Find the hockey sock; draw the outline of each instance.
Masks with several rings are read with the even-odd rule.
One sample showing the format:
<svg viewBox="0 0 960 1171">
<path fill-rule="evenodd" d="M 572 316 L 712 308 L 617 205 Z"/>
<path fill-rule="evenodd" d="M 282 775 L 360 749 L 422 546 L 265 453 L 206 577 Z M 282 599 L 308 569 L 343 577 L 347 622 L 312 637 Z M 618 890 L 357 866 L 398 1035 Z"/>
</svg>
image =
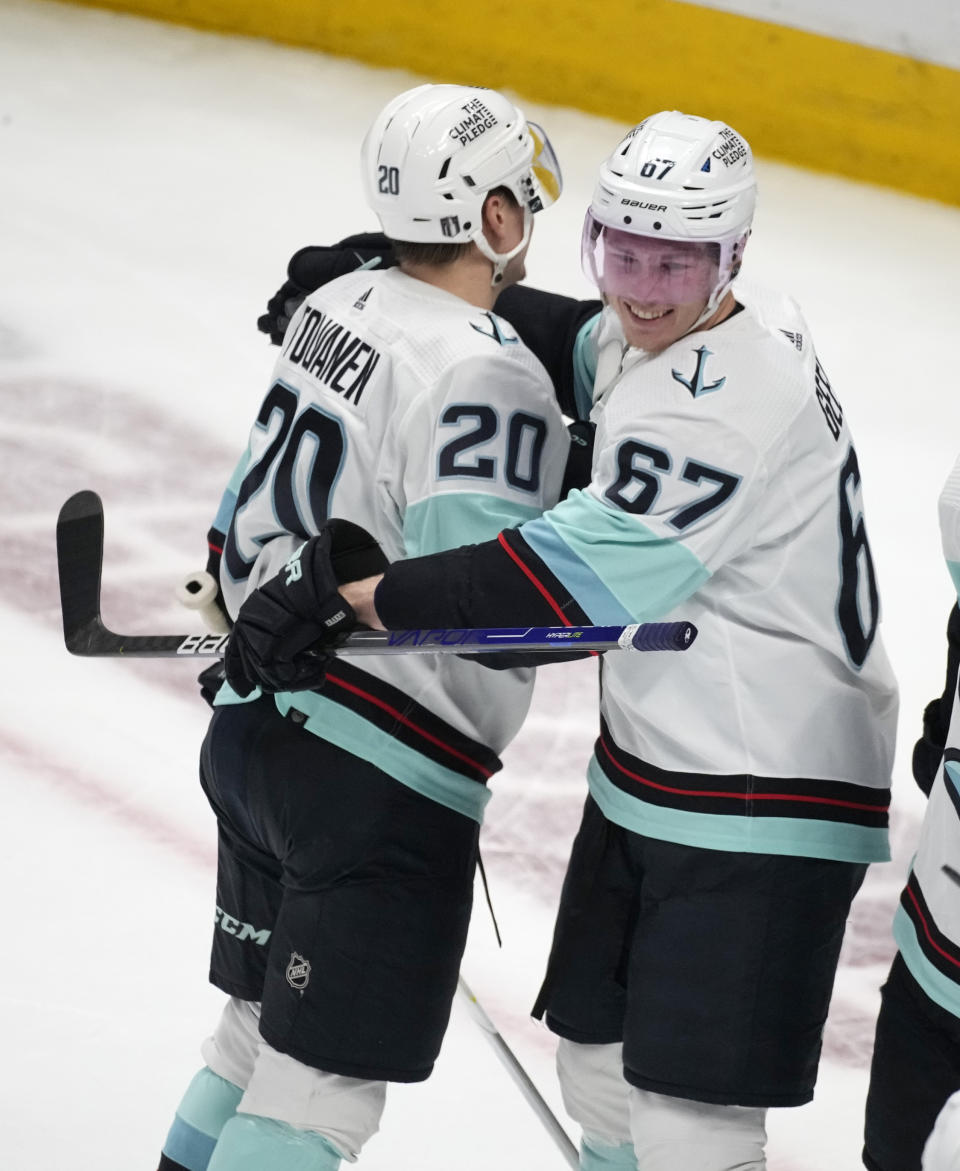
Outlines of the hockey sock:
<svg viewBox="0 0 960 1171">
<path fill-rule="evenodd" d="M 580 1153 L 580 1171 L 637 1171 L 638 1166 L 632 1142 L 615 1145 L 604 1144 L 596 1139 L 584 1136 L 581 1142 Z"/>
<path fill-rule="evenodd" d="M 337 1171 L 341 1163 L 341 1155 L 332 1144 L 319 1133 L 297 1129 L 285 1123 L 251 1114 L 236 1114 L 224 1127 L 208 1165 L 209 1171 L 264 1171 L 281 1168 L 285 1171 Z"/>
<path fill-rule="evenodd" d="M 175 1118 L 163 1147 L 163 1155 L 171 1171 L 179 1167 L 187 1171 L 205 1171 L 223 1127 L 234 1116 L 243 1092 L 241 1088 L 220 1077 L 206 1066 L 194 1076 L 177 1110 Z M 167 1171 L 162 1162 L 160 1171 Z"/>
</svg>

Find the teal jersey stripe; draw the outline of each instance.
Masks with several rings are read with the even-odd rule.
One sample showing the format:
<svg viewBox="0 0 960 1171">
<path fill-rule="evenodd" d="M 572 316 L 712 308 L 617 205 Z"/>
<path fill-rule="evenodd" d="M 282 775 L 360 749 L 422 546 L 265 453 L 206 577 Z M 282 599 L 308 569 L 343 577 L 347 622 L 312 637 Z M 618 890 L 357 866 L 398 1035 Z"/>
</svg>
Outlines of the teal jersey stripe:
<svg viewBox="0 0 960 1171">
<path fill-rule="evenodd" d="M 924 954 L 917 936 L 914 923 L 902 906 L 898 904 L 893 923 L 893 935 L 899 949 L 913 977 L 933 1002 L 960 1018 L 960 985 L 950 979 L 931 964 Z"/>
<path fill-rule="evenodd" d="M 459 492 L 439 494 L 408 506 L 404 519 L 404 540 L 407 557 L 422 556 L 468 544 L 474 544 L 494 539 L 502 529 L 514 527 L 541 514 L 541 508 L 486 493 Z"/>
<path fill-rule="evenodd" d="M 947 776 L 959 793 L 960 791 L 960 763 L 953 761 L 948 761 L 944 763 L 944 768 Z"/>
<path fill-rule="evenodd" d="M 214 698 L 214 706 L 234 705 L 253 702 L 260 698 L 262 693 L 258 686 L 248 695 L 242 698 L 225 680 Z"/>
<path fill-rule="evenodd" d="M 601 313 L 599 312 L 582 325 L 575 340 L 573 354 L 574 396 L 578 419 L 588 420 L 593 403 L 593 394 L 598 358 L 596 335 L 600 325 Z"/>
<path fill-rule="evenodd" d="M 355 713 L 315 692 L 300 692 L 293 696 L 289 693 L 279 693 L 274 697 L 279 711 L 285 716 L 293 705 L 307 716 L 303 727 L 308 731 L 374 765 L 401 783 L 429 798 L 480 823 L 491 792 L 486 786 L 448 769 L 401 742 Z"/>
<path fill-rule="evenodd" d="M 278 710 L 285 716 L 293 705 L 309 717 L 303 726 L 310 732 L 360 758 L 368 761 L 395 779 L 425 796 L 482 824 L 484 809 L 491 795 L 487 787 L 448 769 L 397 740 L 362 717 L 325 697 L 313 692 L 279 693 L 274 697 Z M 250 702 L 260 697 L 259 688 L 249 697 L 242 698 L 225 682 L 215 698 L 215 706 Z"/>
<path fill-rule="evenodd" d="M 957 596 L 960 601 L 960 563 L 948 560 L 946 564 L 951 576 Z"/>
<path fill-rule="evenodd" d="M 308 716 L 303 726 L 306 730 L 362 759 L 367 760 L 399 782 L 446 807 L 482 823 L 485 807 L 492 794 L 487 787 L 447 768 L 396 739 L 361 716 L 314 692 L 277 693 L 273 698 L 280 713 L 285 716 L 293 706 Z M 248 697 L 241 697 L 224 681 L 214 700 L 215 707 L 253 702 L 263 694 L 258 687 Z"/>
<path fill-rule="evenodd" d="M 634 517 L 603 504 L 582 490 L 574 490 L 567 498 L 543 516 L 522 526 L 522 536 L 597 625 L 637 623 L 661 617 L 691 595 L 711 576 L 709 570 L 678 540 L 659 537 Z"/>
<path fill-rule="evenodd" d="M 542 559 L 568 592 L 573 597 L 595 625 L 626 625 L 636 621 L 597 576 L 590 566 L 577 557 L 547 520 L 541 517 L 522 526 L 521 532 L 525 540 L 537 555 Z"/>
<path fill-rule="evenodd" d="M 225 534 L 228 530 L 235 510 L 237 498 L 247 467 L 250 452 L 248 447 L 239 461 L 221 498 L 217 513 L 212 526 Z"/>
<path fill-rule="evenodd" d="M 658 839 L 701 848 L 752 853 L 762 853 L 864 863 L 890 860 L 887 830 L 818 820 L 696 813 L 662 807 L 628 795 L 611 783 L 594 755 L 588 766 L 588 783 L 591 794 L 608 820 L 634 832 Z"/>
</svg>

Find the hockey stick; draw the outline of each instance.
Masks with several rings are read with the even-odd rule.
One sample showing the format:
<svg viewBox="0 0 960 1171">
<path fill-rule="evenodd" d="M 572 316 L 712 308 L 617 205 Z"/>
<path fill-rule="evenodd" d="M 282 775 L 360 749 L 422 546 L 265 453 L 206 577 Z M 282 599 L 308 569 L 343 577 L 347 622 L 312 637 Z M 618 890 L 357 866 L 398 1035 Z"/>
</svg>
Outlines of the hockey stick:
<svg viewBox="0 0 960 1171">
<path fill-rule="evenodd" d="M 576 1171 L 580 1166 L 579 1156 L 576 1148 L 527 1073 L 505 1041 L 461 975 L 458 981 L 458 991 L 465 1002 L 473 1018 L 484 1033 L 503 1064 L 527 1101 L 532 1107 L 570 1167 Z"/>
<path fill-rule="evenodd" d="M 206 658 L 222 655 L 229 636 L 222 634 L 123 635 L 112 631 L 101 621 L 100 606 L 104 525 L 102 502 L 97 494 L 86 489 L 70 497 L 60 509 L 57 526 L 57 553 L 64 637 L 68 651 L 79 656 L 172 657 Z M 428 629 L 397 631 L 356 631 L 344 636 L 329 648 L 340 654 L 357 655 L 404 653 L 440 653 L 471 654 L 521 650 L 538 652 L 605 651 L 619 648 L 642 651 L 686 650 L 696 638 L 697 628 L 687 621 L 614 626 L 450 629 Z"/>
</svg>

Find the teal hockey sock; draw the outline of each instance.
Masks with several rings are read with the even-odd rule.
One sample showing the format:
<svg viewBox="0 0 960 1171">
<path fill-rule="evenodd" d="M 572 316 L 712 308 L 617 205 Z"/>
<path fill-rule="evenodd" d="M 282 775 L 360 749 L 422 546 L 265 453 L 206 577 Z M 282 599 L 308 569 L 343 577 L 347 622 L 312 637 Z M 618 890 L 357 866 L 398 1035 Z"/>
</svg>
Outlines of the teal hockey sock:
<svg viewBox="0 0 960 1171">
<path fill-rule="evenodd" d="M 235 1113 L 243 1092 L 241 1088 L 215 1074 L 207 1066 L 194 1076 L 178 1108 L 163 1148 L 163 1158 L 169 1171 L 174 1171 L 179 1167 L 189 1171 L 205 1171 L 222 1130 Z"/>
<path fill-rule="evenodd" d="M 633 1144 L 629 1143 L 614 1145 L 603 1144 L 594 1139 L 584 1138 L 581 1143 L 580 1152 L 580 1171 L 637 1171 L 638 1166 Z"/>
<path fill-rule="evenodd" d="M 286 1123 L 249 1114 L 235 1114 L 224 1127 L 208 1166 L 208 1171 L 264 1171 L 275 1168 L 285 1171 L 338 1171 L 342 1156 L 331 1143 L 318 1133 L 295 1128 Z"/>
</svg>

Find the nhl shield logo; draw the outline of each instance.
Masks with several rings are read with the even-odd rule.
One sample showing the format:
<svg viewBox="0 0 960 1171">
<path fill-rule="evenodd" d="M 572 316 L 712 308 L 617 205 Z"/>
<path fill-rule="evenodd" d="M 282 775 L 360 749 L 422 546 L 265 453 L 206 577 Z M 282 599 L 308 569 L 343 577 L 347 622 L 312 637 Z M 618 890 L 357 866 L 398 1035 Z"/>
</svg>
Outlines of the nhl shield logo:
<svg viewBox="0 0 960 1171">
<path fill-rule="evenodd" d="M 289 985 L 296 990 L 303 991 L 309 983 L 311 968 L 310 962 L 294 951 L 286 968 L 286 979 Z"/>
</svg>

